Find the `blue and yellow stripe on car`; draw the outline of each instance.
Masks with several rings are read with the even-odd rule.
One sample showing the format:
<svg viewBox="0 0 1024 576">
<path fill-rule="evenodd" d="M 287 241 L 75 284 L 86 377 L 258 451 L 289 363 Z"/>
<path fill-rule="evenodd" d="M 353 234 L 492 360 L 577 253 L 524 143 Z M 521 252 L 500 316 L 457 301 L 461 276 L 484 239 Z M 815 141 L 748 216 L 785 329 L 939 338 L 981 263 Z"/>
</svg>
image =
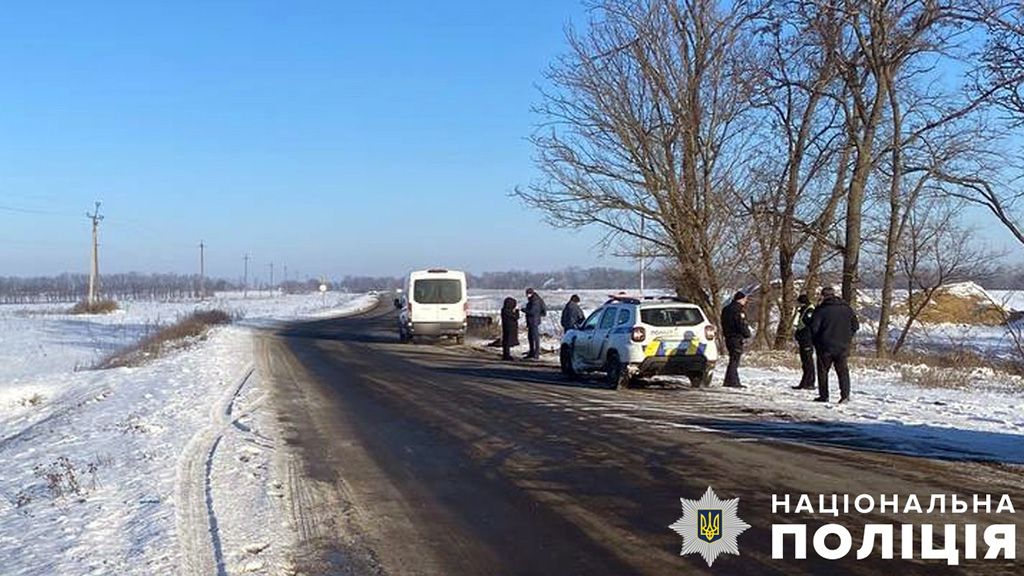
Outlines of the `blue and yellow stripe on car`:
<svg viewBox="0 0 1024 576">
<path fill-rule="evenodd" d="M 706 349 L 707 344 L 695 338 L 688 341 L 673 342 L 669 341 L 655 340 L 646 345 L 645 350 L 645 356 L 649 357 L 654 356 L 665 356 L 682 355 L 686 356 L 703 355 Z"/>
</svg>

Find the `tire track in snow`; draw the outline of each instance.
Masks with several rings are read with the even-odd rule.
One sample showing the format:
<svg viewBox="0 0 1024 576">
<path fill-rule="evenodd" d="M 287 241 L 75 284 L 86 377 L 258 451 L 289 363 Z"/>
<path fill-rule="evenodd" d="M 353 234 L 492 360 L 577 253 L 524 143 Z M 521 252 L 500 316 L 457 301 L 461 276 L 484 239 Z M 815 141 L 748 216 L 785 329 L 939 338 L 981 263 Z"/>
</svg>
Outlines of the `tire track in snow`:
<svg viewBox="0 0 1024 576">
<path fill-rule="evenodd" d="M 180 562 L 183 576 L 227 575 L 217 519 L 213 506 L 212 483 L 213 460 L 225 430 L 232 425 L 232 414 L 235 401 L 255 371 L 255 366 L 250 366 L 237 385 L 231 388 L 220 401 L 212 407 L 208 424 L 195 433 L 186 446 L 177 469 L 175 509 Z"/>
</svg>

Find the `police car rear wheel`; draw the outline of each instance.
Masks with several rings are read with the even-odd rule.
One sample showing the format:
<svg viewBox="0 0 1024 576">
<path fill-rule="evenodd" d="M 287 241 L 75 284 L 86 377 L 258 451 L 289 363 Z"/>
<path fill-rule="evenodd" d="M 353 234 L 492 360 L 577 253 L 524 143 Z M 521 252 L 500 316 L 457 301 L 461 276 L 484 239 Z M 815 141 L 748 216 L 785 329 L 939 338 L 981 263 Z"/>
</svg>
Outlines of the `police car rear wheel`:
<svg viewBox="0 0 1024 576">
<path fill-rule="evenodd" d="M 706 374 L 698 375 L 693 375 L 689 376 L 691 383 L 692 387 L 696 388 L 705 387 L 710 387 L 711 381 L 711 373 Z"/>
</svg>

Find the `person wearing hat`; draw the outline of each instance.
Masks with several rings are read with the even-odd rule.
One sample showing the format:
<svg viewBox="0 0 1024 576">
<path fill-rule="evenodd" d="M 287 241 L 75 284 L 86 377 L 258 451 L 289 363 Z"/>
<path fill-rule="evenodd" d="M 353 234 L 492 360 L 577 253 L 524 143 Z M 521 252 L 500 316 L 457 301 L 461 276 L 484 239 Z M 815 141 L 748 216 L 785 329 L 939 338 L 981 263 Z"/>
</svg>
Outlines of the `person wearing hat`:
<svg viewBox="0 0 1024 576">
<path fill-rule="evenodd" d="M 580 304 L 581 299 L 577 294 L 573 294 L 563 309 L 560 322 L 562 328 L 564 333 L 580 327 L 585 320 L 585 316 Z"/>
<path fill-rule="evenodd" d="M 747 298 L 744 292 L 738 291 L 733 297 L 730 303 L 723 308 L 721 315 L 721 323 L 723 335 L 729 356 L 729 361 L 723 385 L 727 387 L 740 388 L 744 387 L 740 382 L 738 371 L 740 360 L 744 350 L 744 340 L 750 338 L 752 334 L 746 319 L 745 308 Z"/>
<path fill-rule="evenodd" d="M 814 349 L 811 336 L 810 325 L 815 309 L 807 294 L 799 294 L 797 301 L 799 305 L 796 314 L 794 336 L 798 347 L 802 370 L 802 377 L 799 385 L 792 387 L 798 390 L 802 389 L 815 390 L 816 369 L 814 358 Z"/>
<path fill-rule="evenodd" d="M 810 324 L 811 337 L 817 357 L 817 372 L 819 395 L 814 401 L 819 402 L 829 402 L 828 374 L 833 365 L 837 374 L 841 395 L 840 404 L 848 402 L 850 395 L 850 378 L 848 364 L 848 357 L 853 336 L 859 330 L 859 323 L 855 313 L 848 303 L 835 295 L 833 287 L 826 287 L 821 290 L 821 302 L 813 314 Z"/>
</svg>

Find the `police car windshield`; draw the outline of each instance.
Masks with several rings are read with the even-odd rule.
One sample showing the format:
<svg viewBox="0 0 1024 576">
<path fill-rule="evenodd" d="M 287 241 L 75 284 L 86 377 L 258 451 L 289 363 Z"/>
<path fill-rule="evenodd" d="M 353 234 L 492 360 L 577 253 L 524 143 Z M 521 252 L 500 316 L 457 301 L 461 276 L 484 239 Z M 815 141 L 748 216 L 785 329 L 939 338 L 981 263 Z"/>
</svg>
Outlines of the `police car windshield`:
<svg viewBox="0 0 1024 576">
<path fill-rule="evenodd" d="M 696 308 L 680 307 L 668 307 L 664 308 L 645 308 L 640 311 L 641 321 L 645 324 L 652 326 L 662 327 L 685 326 L 694 326 L 700 324 L 704 320 L 700 311 Z"/>
</svg>

